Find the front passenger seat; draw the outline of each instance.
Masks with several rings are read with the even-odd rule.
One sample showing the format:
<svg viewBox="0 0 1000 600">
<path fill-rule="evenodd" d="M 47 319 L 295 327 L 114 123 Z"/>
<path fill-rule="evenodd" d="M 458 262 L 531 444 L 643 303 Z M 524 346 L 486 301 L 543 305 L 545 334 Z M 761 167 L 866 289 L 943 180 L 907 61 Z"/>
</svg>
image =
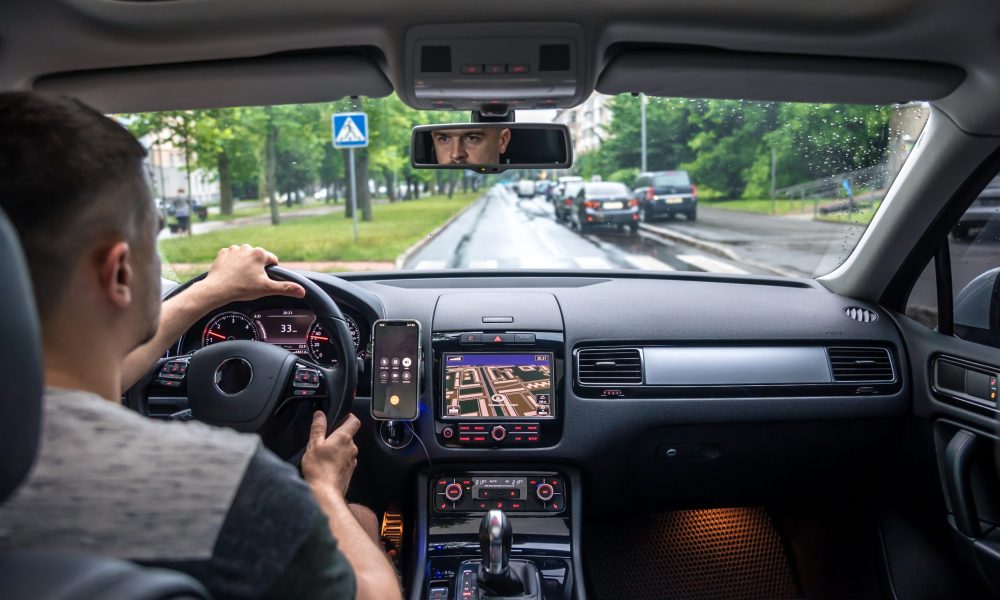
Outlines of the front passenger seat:
<svg viewBox="0 0 1000 600">
<path fill-rule="evenodd" d="M 40 434 L 43 379 L 40 331 L 29 279 L 18 237 L 5 214 L 0 210 L 0 329 L 3 333 L 0 357 L 0 505 L 23 481 L 35 460 Z M 0 597 L 22 600 L 85 600 L 108 599 L 137 600 L 207 600 L 210 596 L 197 581 L 183 574 L 160 569 L 143 568 L 129 562 L 105 557 L 48 551 L 16 551 L 0 553 Z"/>
</svg>

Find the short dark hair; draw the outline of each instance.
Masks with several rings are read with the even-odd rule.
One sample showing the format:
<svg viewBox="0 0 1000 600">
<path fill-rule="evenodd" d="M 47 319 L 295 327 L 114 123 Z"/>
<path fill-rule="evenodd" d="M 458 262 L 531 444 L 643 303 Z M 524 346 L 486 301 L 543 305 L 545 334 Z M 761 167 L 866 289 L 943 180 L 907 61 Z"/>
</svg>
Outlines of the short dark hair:
<svg viewBox="0 0 1000 600">
<path fill-rule="evenodd" d="M 87 248 L 104 237 L 118 236 L 127 241 L 135 241 L 153 212 L 150 193 L 143 174 L 145 149 L 122 125 L 74 99 L 30 92 L 0 92 L 0 207 L 8 216 L 18 232 L 27 260 L 40 316 L 50 316 L 60 299 L 74 263 Z"/>
</svg>

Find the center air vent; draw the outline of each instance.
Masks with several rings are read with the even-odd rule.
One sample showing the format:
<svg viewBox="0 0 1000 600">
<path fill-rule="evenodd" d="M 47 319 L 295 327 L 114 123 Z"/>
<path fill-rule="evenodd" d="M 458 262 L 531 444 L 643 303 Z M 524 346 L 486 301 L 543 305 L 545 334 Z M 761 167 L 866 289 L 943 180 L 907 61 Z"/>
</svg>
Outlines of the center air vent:
<svg viewBox="0 0 1000 600">
<path fill-rule="evenodd" d="M 883 348 L 859 347 L 831 347 L 827 350 L 834 382 L 861 382 L 870 383 L 895 381 L 894 372 L 890 355 L 887 349 Z"/>
<path fill-rule="evenodd" d="M 845 307 L 844 310 L 845 315 L 854 320 L 864 323 L 870 323 L 875 322 L 878 318 L 877 312 L 861 307 Z"/>
<path fill-rule="evenodd" d="M 577 357 L 577 374 L 578 382 L 582 385 L 609 385 L 613 386 L 634 385 L 640 385 L 643 381 L 642 356 L 639 350 L 634 348 L 593 348 L 579 350 Z"/>
</svg>

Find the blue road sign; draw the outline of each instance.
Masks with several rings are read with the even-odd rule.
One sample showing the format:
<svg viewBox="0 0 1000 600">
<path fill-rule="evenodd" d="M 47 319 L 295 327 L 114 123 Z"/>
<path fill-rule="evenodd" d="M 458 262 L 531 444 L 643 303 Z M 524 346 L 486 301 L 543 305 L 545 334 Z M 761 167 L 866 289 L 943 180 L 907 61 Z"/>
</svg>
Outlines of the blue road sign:
<svg viewBox="0 0 1000 600">
<path fill-rule="evenodd" d="M 340 113 L 332 115 L 333 147 L 338 148 L 355 148 L 368 146 L 368 125 L 366 113 L 360 112 Z"/>
</svg>

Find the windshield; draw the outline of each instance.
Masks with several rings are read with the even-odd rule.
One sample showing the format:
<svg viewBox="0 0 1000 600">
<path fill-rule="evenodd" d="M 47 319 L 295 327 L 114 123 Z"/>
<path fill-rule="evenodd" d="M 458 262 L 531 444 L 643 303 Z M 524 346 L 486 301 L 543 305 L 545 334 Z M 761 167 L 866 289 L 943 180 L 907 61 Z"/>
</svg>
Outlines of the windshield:
<svg viewBox="0 0 1000 600">
<path fill-rule="evenodd" d="M 410 129 L 417 124 L 469 122 L 469 113 L 416 111 L 394 97 L 327 103 L 116 115 L 148 147 L 148 169 L 164 224 L 158 241 L 167 277 L 181 281 L 204 270 L 221 247 L 246 243 L 271 249 L 287 266 L 325 272 L 370 270 L 471 269 L 636 269 L 760 274 L 813 277 L 833 270 L 845 260 L 878 210 L 887 189 L 923 128 L 929 109 L 921 103 L 880 106 L 810 104 L 594 95 L 574 109 L 517 112 L 517 121 L 565 124 L 571 133 L 575 160 L 571 169 L 524 169 L 489 175 L 462 170 L 427 170 L 410 167 Z M 350 150 L 333 148 L 332 115 L 350 112 L 367 113 L 367 132 L 353 123 L 339 134 L 347 141 L 367 137 L 368 146 Z M 584 196 L 616 196 L 615 201 L 589 202 Z"/>
</svg>

